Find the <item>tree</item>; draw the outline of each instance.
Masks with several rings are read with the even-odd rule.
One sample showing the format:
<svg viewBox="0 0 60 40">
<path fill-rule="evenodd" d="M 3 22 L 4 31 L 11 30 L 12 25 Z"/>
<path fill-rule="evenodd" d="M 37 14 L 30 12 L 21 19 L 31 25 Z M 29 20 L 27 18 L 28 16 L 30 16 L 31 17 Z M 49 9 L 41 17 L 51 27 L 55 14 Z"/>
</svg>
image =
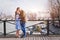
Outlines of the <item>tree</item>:
<svg viewBox="0 0 60 40">
<path fill-rule="evenodd" d="M 54 21 L 55 18 L 57 18 L 58 14 L 58 5 L 56 1 L 55 0 L 51 0 L 49 1 L 50 5 L 50 10 L 49 8 L 51 17 Z"/>
<path fill-rule="evenodd" d="M 60 20 L 60 0 L 49 0 L 49 9 L 51 17 L 53 21 L 53 25 L 54 23 L 55 18 L 56 20 Z M 59 22 L 60 24 L 60 21 Z"/>
</svg>

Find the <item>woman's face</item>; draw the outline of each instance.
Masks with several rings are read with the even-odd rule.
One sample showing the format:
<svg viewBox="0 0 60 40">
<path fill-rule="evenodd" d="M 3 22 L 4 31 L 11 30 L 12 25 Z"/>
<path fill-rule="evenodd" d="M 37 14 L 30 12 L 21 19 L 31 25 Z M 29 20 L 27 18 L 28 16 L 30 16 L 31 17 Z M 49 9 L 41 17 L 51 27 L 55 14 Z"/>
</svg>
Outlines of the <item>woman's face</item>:
<svg viewBox="0 0 60 40">
<path fill-rule="evenodd" d="M 20 9 L 19 7 L 18 12 Z"/>
<path fill-rule="evenodd" d="M 17 7 L 17 11 L 21 10 L 20 9 L 20 7 Z"/>
</svg>

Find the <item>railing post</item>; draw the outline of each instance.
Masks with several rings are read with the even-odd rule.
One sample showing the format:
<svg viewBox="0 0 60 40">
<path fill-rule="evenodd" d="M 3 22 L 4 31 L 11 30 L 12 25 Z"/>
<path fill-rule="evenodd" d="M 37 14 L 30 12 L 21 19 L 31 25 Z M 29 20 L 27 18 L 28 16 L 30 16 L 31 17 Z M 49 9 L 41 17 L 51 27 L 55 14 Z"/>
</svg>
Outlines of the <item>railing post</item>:
<svg viewBox="0 0 60 40">
<path fill-rule="evenodd" d="M 59 21 L 59 28 L 60 26 L 60 19 Z"/>
<path fill-rule="evenodd" d="M 49 20 L 47 20 L 47 35 L 49 35 Z"/>
<path fill-rule="evenodd" d="M 4 36 L 6 36 L 6 20 L 2 21 L 4 22 L 3 26 L 4 24 Z"/>
</svg>

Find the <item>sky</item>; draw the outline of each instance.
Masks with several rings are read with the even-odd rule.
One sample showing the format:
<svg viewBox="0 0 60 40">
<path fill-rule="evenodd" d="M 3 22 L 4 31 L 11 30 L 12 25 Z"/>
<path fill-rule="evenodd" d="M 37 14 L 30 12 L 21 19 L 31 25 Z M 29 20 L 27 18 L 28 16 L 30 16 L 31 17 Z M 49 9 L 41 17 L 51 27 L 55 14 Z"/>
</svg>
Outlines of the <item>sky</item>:
<svg viewBox="0 0 60 40">
<path fill-rule="evenodd" d="M 26 12 L 31 12 L 29 11 L 33 12 L 42 11 L 46 11 L 48 8 L 48 0 L 0 0 L 0 12 L 2 12 L 8 14 L 14 14 L 15 11 L 17 7 L 19 7 L 25 11 Z"/>
</svg>

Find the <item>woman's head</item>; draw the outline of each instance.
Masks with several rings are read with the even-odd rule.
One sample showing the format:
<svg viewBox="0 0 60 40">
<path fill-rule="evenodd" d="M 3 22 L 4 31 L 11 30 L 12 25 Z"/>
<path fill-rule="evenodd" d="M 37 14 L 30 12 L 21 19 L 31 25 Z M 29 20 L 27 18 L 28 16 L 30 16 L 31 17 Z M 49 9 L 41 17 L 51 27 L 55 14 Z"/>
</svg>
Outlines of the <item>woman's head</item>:
<svg viewBox="0 0 60 40">
<path fill-rule="evenodd" d="M 17 7 L 15 13 L 19 13 L 20 15 L 20 7 Z"/>
<path fill-rule="evenodd" d="M 18 6 L 16 10 L 20 10 L 20 6 L 19 8 Z"/>
<path fill-rule="evenodd" d="M 25 22 L 25 13 L 22 9 L 20 15 L 21 20 Z"/>
</svg>

